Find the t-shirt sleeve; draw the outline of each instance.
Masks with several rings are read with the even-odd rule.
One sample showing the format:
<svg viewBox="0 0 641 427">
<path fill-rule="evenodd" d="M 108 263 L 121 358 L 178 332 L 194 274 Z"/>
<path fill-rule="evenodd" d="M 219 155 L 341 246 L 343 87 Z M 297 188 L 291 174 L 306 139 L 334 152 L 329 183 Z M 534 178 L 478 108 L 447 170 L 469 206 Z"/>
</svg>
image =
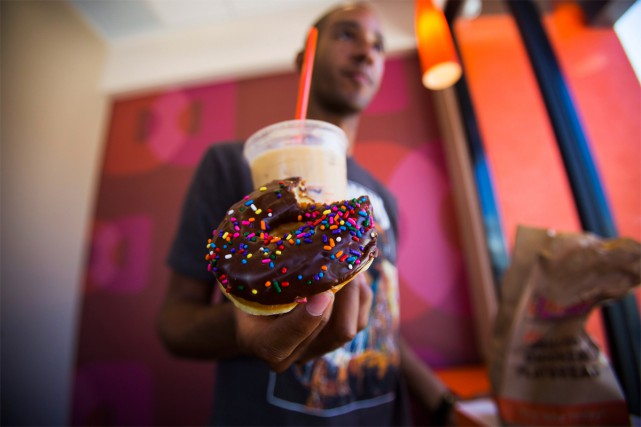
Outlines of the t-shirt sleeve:
<svg viewBox="0 0 641 427">
<path fill-rule="evenodd" d="M 348 179 L 358 182 L 368 187 L 378 194 L 382 199 L 389 218 L 394 235 L 398 237 L 398 206 L 397 201 L 394 195 L 368 171 L 358 164 L 351 156 L 348 160 Z"/>
<path fill-rule="evenodd" d="M 196 170 L 184 201 L 176 233 L 167 258 L 167 264 L 174 271 L 193 278 L 205 281 L 213 281 L 213 277 L 207 270 L 207 264 L 205 259 L 207 239 L 211 237 L 212 232 L 224 216 L 229 206 L 242 198 L 246 186 L 248 170 L 240 153 L 239 144 L 222 144 L 218 146 L 213 146 L 204 156 Z"/>
</svg>

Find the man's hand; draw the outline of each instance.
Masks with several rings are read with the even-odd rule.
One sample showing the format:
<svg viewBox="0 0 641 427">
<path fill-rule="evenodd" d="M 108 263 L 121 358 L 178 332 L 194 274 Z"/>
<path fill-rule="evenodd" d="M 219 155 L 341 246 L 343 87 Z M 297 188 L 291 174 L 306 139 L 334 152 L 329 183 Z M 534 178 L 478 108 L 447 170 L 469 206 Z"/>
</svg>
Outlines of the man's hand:
<svg viewBox="0 0 641 427">
<path fill-rule="evenodd" d="M 366 327 L 372 302 L 372 292 L 363 275 L 359 274 L 352 282 L 346 285 L 335 295 L 330 291 L 309 297 L 307 303 L 300 304 L 291 312 L 278 316 L 259 316 L 249 315 L 239 310 L 235 310 L 237 341 L 244 353 L 253 355 L 262 359 L 276 372 L 282 372 L 296 362 L 304 362 L 320 356 L 337 348 L 352 340 L 357 333 Z"/>
<path fill-rule="evenodd" d="M 368 323 L 370 311 L 373 299 L 373 294 L 365 274 L 358 274 L 351 282 L 347 284 L 337 293 L 331 317 L 328 323 L 314 340 L 300 356 L 298 362 L 303 363 L 334 350 L 353 340 L 357 333 L 364 329 Z"/>
<path fill-rule="evenodd" d="M 308 298 L 307 303 L 300 304 L 290 312 L 280 316 L 259 316 L 247 314 L 238 309 L 235 310 L 236 329 L 238 345 L 244 353 L 253 355 L 265 361 L 275 372 L 281 372 L 285 370 L 296 361 L 328 322 L 333 310 L 334 295 L 330 290 Z"/>
</svg>

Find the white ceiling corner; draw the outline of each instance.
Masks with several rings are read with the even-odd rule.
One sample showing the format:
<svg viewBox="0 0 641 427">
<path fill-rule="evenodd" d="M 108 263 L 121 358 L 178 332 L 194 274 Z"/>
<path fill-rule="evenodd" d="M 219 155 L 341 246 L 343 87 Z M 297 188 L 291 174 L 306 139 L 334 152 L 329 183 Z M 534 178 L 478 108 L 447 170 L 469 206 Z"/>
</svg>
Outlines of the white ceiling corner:
<svg viewBox="0 0 641 427">
<path fill-rule="evenodd" d="M 65 0 L 77 10 L 110 48 L 101 84 L 102 90 L 108 94 L 118 94 L 161 86 L 181 84 L 195 81 L 223 79 L 240 76 L 247 76 L 292 69 L 294 53 L 303 44 L 306 27 L 324 11 L 341 0 Z M 386 31 L 386 45 L 391 52 L 414 47 L 413 30 L 413 18 L 414 0 L 369 0 L 380 8 Z"/>
</svg>

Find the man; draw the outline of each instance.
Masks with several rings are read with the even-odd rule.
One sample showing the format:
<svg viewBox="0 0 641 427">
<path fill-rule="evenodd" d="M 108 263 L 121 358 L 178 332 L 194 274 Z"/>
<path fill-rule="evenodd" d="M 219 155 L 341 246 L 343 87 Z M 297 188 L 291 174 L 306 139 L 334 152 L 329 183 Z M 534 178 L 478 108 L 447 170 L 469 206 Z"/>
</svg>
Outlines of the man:
<svg viewBox="0 0 641 427">
<path fill-rule="evenodd" d="M 396 209 L 394 199 L 380 183 L 348 157 L 349 196 L 369 195 L 373 203 L 379 235 L 380 255 L 370 269 L 335 295 L 330 291 L 318 294 L 283 316 L 254 316 L 243 313 L 218 295 L 218 301 L 212 305 L 215 287 L 203 261 L 205 241 L 231 205 L 252 190 L 251 176 L 241 154 L 242 144 L 215 144 L 206 155 L 198 169 L 186 199 L 178 232 L 169 257 L 172 274 L 166 299 L 158 318 L 159 332 L 167 348 L 177 356 L 218 360 L 213 423 L 223 425 L 402 425 L 409 422 L 402 377 L 408 377 L 407 383 L 426 413 L 443 415 L 449 407 L 445 389 L 400 340 L 398 334 L 398 279 L 396 271 Z M 352 151 L 361 114 L 378 90 L 384 71 L 384 44 L 380 20 L 367 2 L 336 6 L 315 23 L 319 31 L 308 110 L 308 118 L 334 123 L 345 131 Z M 299 53 L 296 61 L 300 71 L 303 54 Z"/>
</svg>

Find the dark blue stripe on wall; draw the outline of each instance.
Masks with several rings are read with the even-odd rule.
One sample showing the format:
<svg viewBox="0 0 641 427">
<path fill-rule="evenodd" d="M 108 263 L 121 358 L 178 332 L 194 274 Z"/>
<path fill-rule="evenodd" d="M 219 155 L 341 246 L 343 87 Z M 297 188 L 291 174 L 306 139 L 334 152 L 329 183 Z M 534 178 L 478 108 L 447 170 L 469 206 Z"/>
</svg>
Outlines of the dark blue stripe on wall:
<svg viewBox="0 0 641 427">
<path fill-rule="evenodd" d="M 483 221 L 494 280 L 497 293 L 500 297 L 500 283 L 503 275 L 509 264 L 509 257 L 496 196 L 490 169 L 478 126 L 467 84 L 462 78 L 456 85 L 455 89 L 464 121 L 468 147 L 474 175 Z"/>
<path fill-rule="evenodd" d="M 500 285 L 502 277 L 509 265 L 509 257 L 502 222 L 494 189 L 493 181 L 469 90 L 465 77 L 465 72 L 454 88 L 465 129 L 468 151 L 473 171 L 486 237 L 486 243 L 489 254 L 496 294 L 500 299 Z M 453 22 L 462 3 L 460 0 L 455 1 L 449 0 L 444 11 L 449 24 L 453 29 Z M 452 35 L 455 46 L 458 51 L 458 44 L 453 30 Z"/>
</svg>

